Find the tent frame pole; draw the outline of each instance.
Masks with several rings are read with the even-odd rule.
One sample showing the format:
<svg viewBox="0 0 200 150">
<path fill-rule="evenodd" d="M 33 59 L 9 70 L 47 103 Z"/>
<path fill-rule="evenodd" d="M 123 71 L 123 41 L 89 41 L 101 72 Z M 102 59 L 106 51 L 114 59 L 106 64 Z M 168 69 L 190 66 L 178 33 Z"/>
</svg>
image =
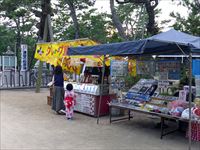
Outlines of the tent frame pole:
<svg viewBox="0 0 200 150">
<path fill-rule="evenodd" d="M 189 60 L 189 122 L 188 135 L 189 137 L 188 142 L 189 146 L 188 144 L 188 150 L 191 150 L 191 109 L 192 105 L 191 107 L 192 99 L 192 54 L 190 49 Z"/>
<path fill-rule="evenodd" d="M 103 87 L 104 81 L 105 67 L 105 54 L 103 57 L 103 62 L 102 75 L 101 79 L 100 92 L 100 97 L 99 101 L 98 105 L 99 103 L 98 108 L 97 120 L 97 124 L 99 124 L 99 119 L 101 106 L 103 91 Z"/>
<path fill-rule="evenodd" d="M 188 60 L 189 62 L 189 118 L 188 133 L 188 150 L 191 150 L 191 141 L 192 143 L 191 138 L 191 117 L 192 111 L 191 113 L 192 103 L 192 51 L 190 47 L 189 51 L 190 51 Z M 185 53 L 177 43 L 176 44 L 177 46 L 181 51 L 184 55 L 186 55 Z"/>
</svg>

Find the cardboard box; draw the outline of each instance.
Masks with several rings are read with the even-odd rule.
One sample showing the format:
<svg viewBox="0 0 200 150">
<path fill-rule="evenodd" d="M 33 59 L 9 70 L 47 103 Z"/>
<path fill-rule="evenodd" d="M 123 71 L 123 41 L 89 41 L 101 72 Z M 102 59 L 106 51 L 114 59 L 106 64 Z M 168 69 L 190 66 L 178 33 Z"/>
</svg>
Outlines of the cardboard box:
<svg viewBox="0 0 200 150">
<path fill-rule="evenodd" d="M 51 96 L 47 96 L 47 104 L 51 106 L 53 97 Z"/>
<path fill-rule="evenodd" d="M 53 86 L 52 86 L 48 89 L 50 89 L 50 96 L 53 96 Z"/>
</svg>

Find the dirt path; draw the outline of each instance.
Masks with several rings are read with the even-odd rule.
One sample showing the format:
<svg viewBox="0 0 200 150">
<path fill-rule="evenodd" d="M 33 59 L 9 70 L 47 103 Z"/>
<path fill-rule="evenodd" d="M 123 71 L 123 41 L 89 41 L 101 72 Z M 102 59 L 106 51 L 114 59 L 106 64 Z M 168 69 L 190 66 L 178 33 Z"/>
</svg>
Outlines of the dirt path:
<svg viewBox="0 0 200 150">
<path fill-rule="evenodd" d="M 46 98 L 48 94 L 48 89 L 42 89 L 41 93 L 35 93 L 34 90 L 20 90 L 0 91 L 1 123 L 1 149 L 4 150 L 63 150 L 127 150 L 188 150 L 188 142 L 184 134 L 177 133 L 166 136 L 163 140 L 160 140 L 159 135 L 160 134 L 159 129 L 155 129 L 155 120 L 143 115 L 137 115 L 133 120 L 111 124 L 110 126 L 108 117 L 100 118 L 100 125 L 96 125 L 96 118 L 86 116 L 81 114 L 75 113 L 75 120 L 71 121 L 66 120 L 64 116 L 60 116 L 55 114 L 46 103 Z M 192 143 L 192 150 L 200 150 L 200 142 L 198 143 Z"/>
</svg>

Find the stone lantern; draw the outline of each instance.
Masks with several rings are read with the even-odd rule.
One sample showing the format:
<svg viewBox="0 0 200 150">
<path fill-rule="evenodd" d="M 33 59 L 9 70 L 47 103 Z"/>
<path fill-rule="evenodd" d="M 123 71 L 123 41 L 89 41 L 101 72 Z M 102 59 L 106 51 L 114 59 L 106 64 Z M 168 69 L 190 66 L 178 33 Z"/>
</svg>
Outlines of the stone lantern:
<svg viewBox="0 0 200 150">
<path fill-rule="evenodd" d="M 16 64 L 17 66 L 16 61 L 17 63 L 15 53 L 12 51 L 11 50 L 10 46 L 8 46 L 7 49 L 7 51 L 3 53 L 2 58 L 2 71 L 7 70 L 16 69 Z"/>
</svg>

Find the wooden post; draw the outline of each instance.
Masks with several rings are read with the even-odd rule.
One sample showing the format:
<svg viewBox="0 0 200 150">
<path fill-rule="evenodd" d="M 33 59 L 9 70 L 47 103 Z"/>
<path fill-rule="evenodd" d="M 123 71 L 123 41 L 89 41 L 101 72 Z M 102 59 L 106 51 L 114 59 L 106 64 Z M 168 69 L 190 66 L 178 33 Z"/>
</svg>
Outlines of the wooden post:
<svg viewBox="0 0 200 150">
<path fill-rule="evenodd" d="M 48 34 L 50 38 L 50 41 L 53 41 L 53 33 L 51 25 L 51 19 L 49 13 L 45 19 L 45 25 L 44 30 L 43 41 L 46 42 L 48 38 Z M 38 72 L 38 76 L 36 84 L 36 91 L 34 92 L 38 93 L 40 92 L 40 88 L 41 84 L 42 76 L 43 62 L 39 61 Z"/>
</svg>

